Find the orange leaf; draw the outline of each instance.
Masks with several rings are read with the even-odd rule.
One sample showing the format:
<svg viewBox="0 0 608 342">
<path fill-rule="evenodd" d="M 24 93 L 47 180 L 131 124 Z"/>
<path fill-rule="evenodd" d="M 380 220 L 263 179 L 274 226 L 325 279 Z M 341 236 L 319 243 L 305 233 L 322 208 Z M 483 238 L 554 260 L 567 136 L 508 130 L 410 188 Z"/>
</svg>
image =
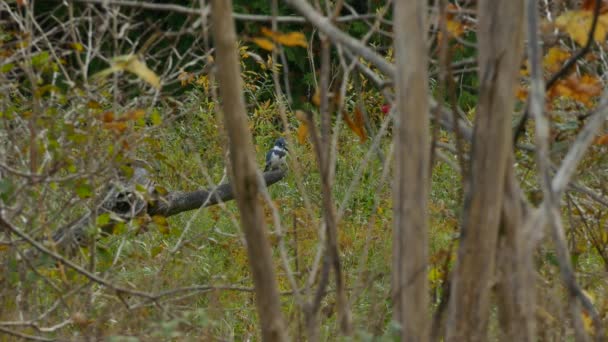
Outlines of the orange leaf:
<svg viewBox="0 0 608 342">
<path fill-rule="evenodd" d="M 598 0 L 584 0 L 581 6 L 581 10 L 593 11 Z M 604 0 L 601 0 L 600 9 L 600 13 L 604 13 L 608 11 L 608 1 Z"/>
<path fill-rule="evenodd" d="M 103 113 L 102 117 L 102 121 L 107 123 L 110 122 L 114 121 L 114 113 L 110 111 Z"/>
<path fill-rule="evenodd" d="M 597 77 L 589 75 L 584 75 L 579 78 L 576 74 L 572 74 L 567 79 L 558 81 L 554 87 L 549 91 L 548 98 L 553 98 L 559 96 L 572 99 L 581 103 L 588 107 L 593 107 L 592 99 L 600 95 L 602 88 L 601 83 Z"/>
<path fill-rule="evenodd" d="M 296 109 L 295 114 L 296 119 L 300 121 L 301 122 L 306 123 L 307 121 L 307 116 L 306 112 L 305 112 L 301 110 L 297 110 Z"/>
<path fill-rule="evenodd" d="M 358 128 L 359 129 L 359 133 L 355 132 L 359 135 L 361 142 L 365 142 L 367 140 L 367 136 L 365 128 L 365 121 L 362 113 L 359 108 L 355 108 L 355 124 Z"/>
<path fill-rule="evenodd" d="M 312 104 L 313 104 L 317 107 L 320 107 L 321 100 L 320 99 L 320 92 L 318 88 L 317 88 L 311 100 Z"/>
<path fill-rule="evenodd" d="M 267 50 L 267 51 L 271 51 L 274 50 L 274 46 L 275 47 L 273 42 L 265 38 L 252 38 L 252 41 L 261 48 Z"/>
<path fill-rule="evenodd" d="M 594 144 L 599 145 L 608 145 L 608 134 L 601 136 L 597 138 L 596 139 L 594 143 Z"/>
<path fill-rule="evenodd" d="M 121 133 L 127 129 L 127 125 L 126 122 L 108 122 L 104 124 L 104 128 L 115 131 L 116 132 Z"/>
<path fill-rule="evenodd" d="M 304 122 L 302 122 L 298 128 L 297 131 L 297 137 L 300 144 L 305 144 L 307 139 L 308 133 L 308 125 Z"/>
<path fill-rule="evenodd" d="M 346 123 L 349 128 L 360 138 L 360 142 L 364 143 L 367 138 L 364 126 L 363 125 L 363 117 L 361 112 L 356 107 L 355 112 L 355 118 L 354 122 L 344 110 L 343 113 L 343 119 Z"/>
<path fill-rule="evenodd" d="M 127 113 L 125 117 L 125 120 L 137 120 L 144 117 L 145 115 L 145 111 L 142 109 L 137 109 Z"/>
<path fill-rule="evenodd" d="M 520 101 L 525 102 L 528 96 L 528 89 L 524 88 L 523 86 L 519 86 L 516 93 L 516 96 Z"/>
</svg>

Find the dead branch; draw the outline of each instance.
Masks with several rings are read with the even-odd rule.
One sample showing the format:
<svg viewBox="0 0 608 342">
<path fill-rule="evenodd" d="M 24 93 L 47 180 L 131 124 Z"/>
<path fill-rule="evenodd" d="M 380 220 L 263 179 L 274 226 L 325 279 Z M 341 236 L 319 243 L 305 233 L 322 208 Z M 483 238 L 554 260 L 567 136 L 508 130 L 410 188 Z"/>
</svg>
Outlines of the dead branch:
<svg viewBox="0 0 608 342">
<path fill-rule="evenodd" d="M 212 189 L 205 189 L 189 192 L 181 192 L 177 191 L 171 193 L 161 200 L 156 201 L 148 207 L 147 213 L 150 215 L 159 215 L 167 217 L 172 216 L 187 211 L 197 209 L 201 207 L 207 207 L 215 205 L 219 203 L 234 200 L 235 196 L 232 183 L 227 183 L 218 186 Z M 263 178 L 267 187 L 273 185 L 285 177 L 286 170 L 272 170 L 263 174 Z"/>
</svg>

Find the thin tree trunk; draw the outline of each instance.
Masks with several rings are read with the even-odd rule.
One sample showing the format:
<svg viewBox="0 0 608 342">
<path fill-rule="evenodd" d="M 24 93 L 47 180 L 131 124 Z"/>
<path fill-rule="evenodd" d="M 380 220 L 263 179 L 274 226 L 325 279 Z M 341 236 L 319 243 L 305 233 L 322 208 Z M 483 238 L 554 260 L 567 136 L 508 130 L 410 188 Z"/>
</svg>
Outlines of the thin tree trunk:
<svg viewBox="0 0 608 342">
<path fill-rule="evenodd" d="M 487 331 L 490 303 L 490 292 L 493 282 L 498 230 L 504 193 L 505 175 L 510 154 L 511 128 L 511 118 L 514 107 L 514 95 L 522 51 L 524 6 L 523 0 L 501 1 L 481 0 L 478 5 L 479 28 L 478 33 L 480 93 L 475 123 L 470 171 L 465 197 L 464 213 L 458 259 L 455 269 L 448 316 L 447 341 L 487 341 Z"/>
<path fill-rule="evenodd" d="M 426 1 L 418 0 L 399 0 L 394 3 L 396 75 L 397 107 L 400 113 L 397 118 L 394 138 L 395 150 L 395 174 L 393 186 L 394 210 L 392 297 L 395 321 L 399 323 L 402 329 L 402 341 L 427 341 L 429 337 L 429 300 L 427 276 L 427 202 L 429 190 L 429 164 L 430 154 L 427 56 L 425 19 L 426 15 Z"/>
<path fill-rule="evenodd" d="M 232 183 L 241 216 L 241 226 L 245 236 L 250 268 L 252 272 L 256 294 L 256 302 L 261 324 L 262 336 L 263 341 L 288 341 L 285 321 L 281 312 L 278 288 L 275 275 L 271 249 L 267 237 L 262 208 L 258 200 L 260 183 L 251 134 L 248 129 L 246 111 L 240 74 L 236 35 L 232 15 L 232 0 L 213 0 L 212 5 L 213 31 L 216 50 L 217 72 L 225 126 L 229 137 Z"/>
</svg>

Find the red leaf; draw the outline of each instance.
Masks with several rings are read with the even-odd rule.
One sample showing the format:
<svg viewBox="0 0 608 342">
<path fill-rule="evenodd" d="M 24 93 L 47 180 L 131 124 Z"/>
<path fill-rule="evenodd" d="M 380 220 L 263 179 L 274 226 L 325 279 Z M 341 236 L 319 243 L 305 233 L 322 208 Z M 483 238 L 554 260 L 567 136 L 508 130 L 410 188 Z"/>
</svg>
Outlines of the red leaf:
<svg viewBox="0 0 608 342">
<path fill-rule="evenodd" d="M 381 110 L 384 114 L 388 114 L 390 112 L 391 106 L 390 104 L 386 103 L 381 106 Z"/>
</svg>

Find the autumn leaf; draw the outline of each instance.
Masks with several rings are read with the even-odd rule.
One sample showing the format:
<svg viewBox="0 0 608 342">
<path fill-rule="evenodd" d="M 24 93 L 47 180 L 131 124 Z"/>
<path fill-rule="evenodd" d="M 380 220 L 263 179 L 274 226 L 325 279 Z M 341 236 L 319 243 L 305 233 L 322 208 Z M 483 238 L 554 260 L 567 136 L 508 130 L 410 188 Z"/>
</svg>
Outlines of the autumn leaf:
<svg viewBox="0 0 608 342">
<path fill-rule="evenodd" d="M 82 44 L 77 42 L 74 42 L 70 44 L 70 47 L 77 52 L 83 52 L 84 50 L 84 48 Z"/>
<path fill-rule="evenodd" d="M 153 71 L 148 68 L 144 62 L 137 58 L 131 58 L 123 64 L 116 64 L 123 67 L 127 71 L 132 73 L 136 75 L 143 80 L 147 82 L 155 88 L 160 90 L 160 79 Z"/>
<path fill-rule="evenodd" d="M 346 123 L 349 128 L 360 138 L 360 142 L 362 143 L 366 141 L 367 137 L 364 125 L 364 121 L 363 116 L 361 112 L 358 108 L 355 108 L 354 115 L 354 120 L 352 120 L 348 114 L 343 110 L 343 119 Z"/>
<path fill-rule="evenodd" d="M 458 12 L 458 8 L 453 4 L 449 4 L 446 6 L 445 23 L 445 27 L 449 37 L 459 37 L 463 35 L 467 27 L 455 17 L 457 16 L 454 13 Z M 438 42 L 441 42 L 442 38 L 442 32 L 438 32 L 437 39 Z"/>
<path fill-rule="evenodd" d="M 581 46 L 586 46 L 588 36 L 591 29 L 593 14 L 590 10 L 578 10 L 576 11 L 569 11 L 557 17 L 555 23 L 556 27 L 565 32 L 577 43 Z M 608 31 L 608 13 L 599 16 L 593 38 L 596 42 L 600 42 L 604 40 Z"/>
<path fill-rule="evenodd" d="M 608 134 L 604 135 L 603 135 L 595 139 L 594 144 L 599 145 L 608 145 Z"/>
<path fill-rule="evenodd" d="M 300 121 L 300 124 L 297 130 L 297 134 L 298 142 L 301 144 L 305 144 L 307 140 L 308 134 L 308 126 L 306 117 L 306 113 L 300 110 L 296 110 L 295 113 L 296 118 Z"/>
<path fill-rule="evenodd" d="M 148 68 L 146 64 L 135 54 L 129 54 L 116 57 L 113 59 L 111 67 L 103 70 L 93 75 L 93 78 L 104 78 L 113 73 L 120 71 L 126 71 L 134 74 L 157 89 L 160 89 L 160 79 L 158 75 Z"/>
<path fill-rule="evenodd" d="M 446 22 L 446 29 L 450 36 L 454 37 L 458 37 L 462 35 L 465 31 L 465 28 L 463 24 L 457 21 L 451 20 L 449 18 Z"/>
<path fill-rule="evenodd" d="M 252 41 L 261 48 L 265 50 L 271 51 L 274 50 L 275 46 L 273 42 L 268 39 L 264 38 L 252 38 Z"/>
<path fill-rule="evenodd" d="M 304 34 L 300 32 L 288 32 L 290 33 L 282 34 L 276 37 L 276 41 L 281 44 L 287 46 L 299 46 L 305 48 L 307 48 L 307 43 L 306 38 Z"/>
<path fill-rule="evenodd" d="M 92 109 L 101 109 L 102 107 L 100 103 L 92 100 L 87 102 L 87 108 Z"/>
<path fill-rule="evenodd" d="M 390 112 L 391 108 L 391 104 L 387 103 L 386 103 L 382 105 L 381 108 L 382 113 L 386 115 L 387 114 Z"/>
<path fill-rule="evenodd" d="M 543 58 L 543 65 L 546 70 L 553 73 L 561 69 L 563 63 L 570 57 L 570 53 L 558 47 L 553 47 L 548 50 L 547 54 Z"/>
<path fill-rule="evenodd" d="M 114 121 L 114 113 L 110 111 L 106 112 L 105 111 L 102 115 L 102 121 L 106 123 Z"/>
<path fill-rule="evenodd" d="M 356 126 L 358 129 L 358 133 L 356 132 L 359 136 L 362 143 L 366 141 L 367 140 L 367 136 L 365 128 L 365 120 L 363 114 L 359 108 L 355 108 L 355 115 L 354 122 Z"/>
<path fill-rule="evenodd" d="M 584 75 L 580 77 L 575 74 L 573 74 L 564 80 L 558 81 L 554 87 L 552 87 L 548 94 L 549 98 L 562 97 L 568 98 L 579 102 L 590 108 L 593 104 L 592 99 L 600 95 L 602 88 L 601 82 L 597 77 L 589 75 Z"/>
<path fill-rule="evenodd" d="M 180 82 L 181 86 L 185 86 L 193 82 L 195 78 L 195 76 L 194 74 L 183 71 L 178 75 L 178 79 Z"/>
<path fill-rule="evenodd" d="M 526 100 L 528 96 L 528 89 L 522 86 L 519 86 L 517 90 L 516 95 L 517 99 L 518 99 L 523 102 L 526 101 Z"/>
<path fill-rule="evenodd" d="M 306 36 L 300 32 L 293 32 L 283 33 L 275 31 L 262 27 L 261 31 L 263 35 L 269 38 L 276 43 L 286 46 L 298 46 L 306 48 L 308 45 L 306 40 Z M 260 37 L 256 39 L 261 39 Z"/>
<path fill-rule="evenodd" d="M 122 121 L 116 121 L 114 122 L 110 122 L 104 123 L 104 128 L 115 131 L 115 132 L 120 133 L 124 132 L 127 128 L 127 123 Z"/>
<path fill-rule="evenodd" d="M 593 11 L 598 0 L 584 0 L 581 6 L 581 9 L 589 11 Z M 600 9 L 600 13 L 604 13 L 608 11 L 608 1 L 604 0 L 601 0 Z"/>
<path fill-rule="evenodd" d="M 145 115 L 145 111 L 142 109 L 136 109 L 127 113 L 124 118 L 126 120 L 137 120 L 143 118 Z"/>
<path fill-rule="evenodd" d="M 306 123 L 302 122 L 299 126 L 297 130 L 297 134 L 298 142 L 301 144 L 305 144 L 307 140 L 308 132 L 308 126 Z"/>
<path fill-rule="evenodd" d="M 321 100 L 320 97 L 320 90 L 317 88 L 311 99 L 312 104 L 316 106 L 316 107 L 320 107 Z"/>
</svg>

